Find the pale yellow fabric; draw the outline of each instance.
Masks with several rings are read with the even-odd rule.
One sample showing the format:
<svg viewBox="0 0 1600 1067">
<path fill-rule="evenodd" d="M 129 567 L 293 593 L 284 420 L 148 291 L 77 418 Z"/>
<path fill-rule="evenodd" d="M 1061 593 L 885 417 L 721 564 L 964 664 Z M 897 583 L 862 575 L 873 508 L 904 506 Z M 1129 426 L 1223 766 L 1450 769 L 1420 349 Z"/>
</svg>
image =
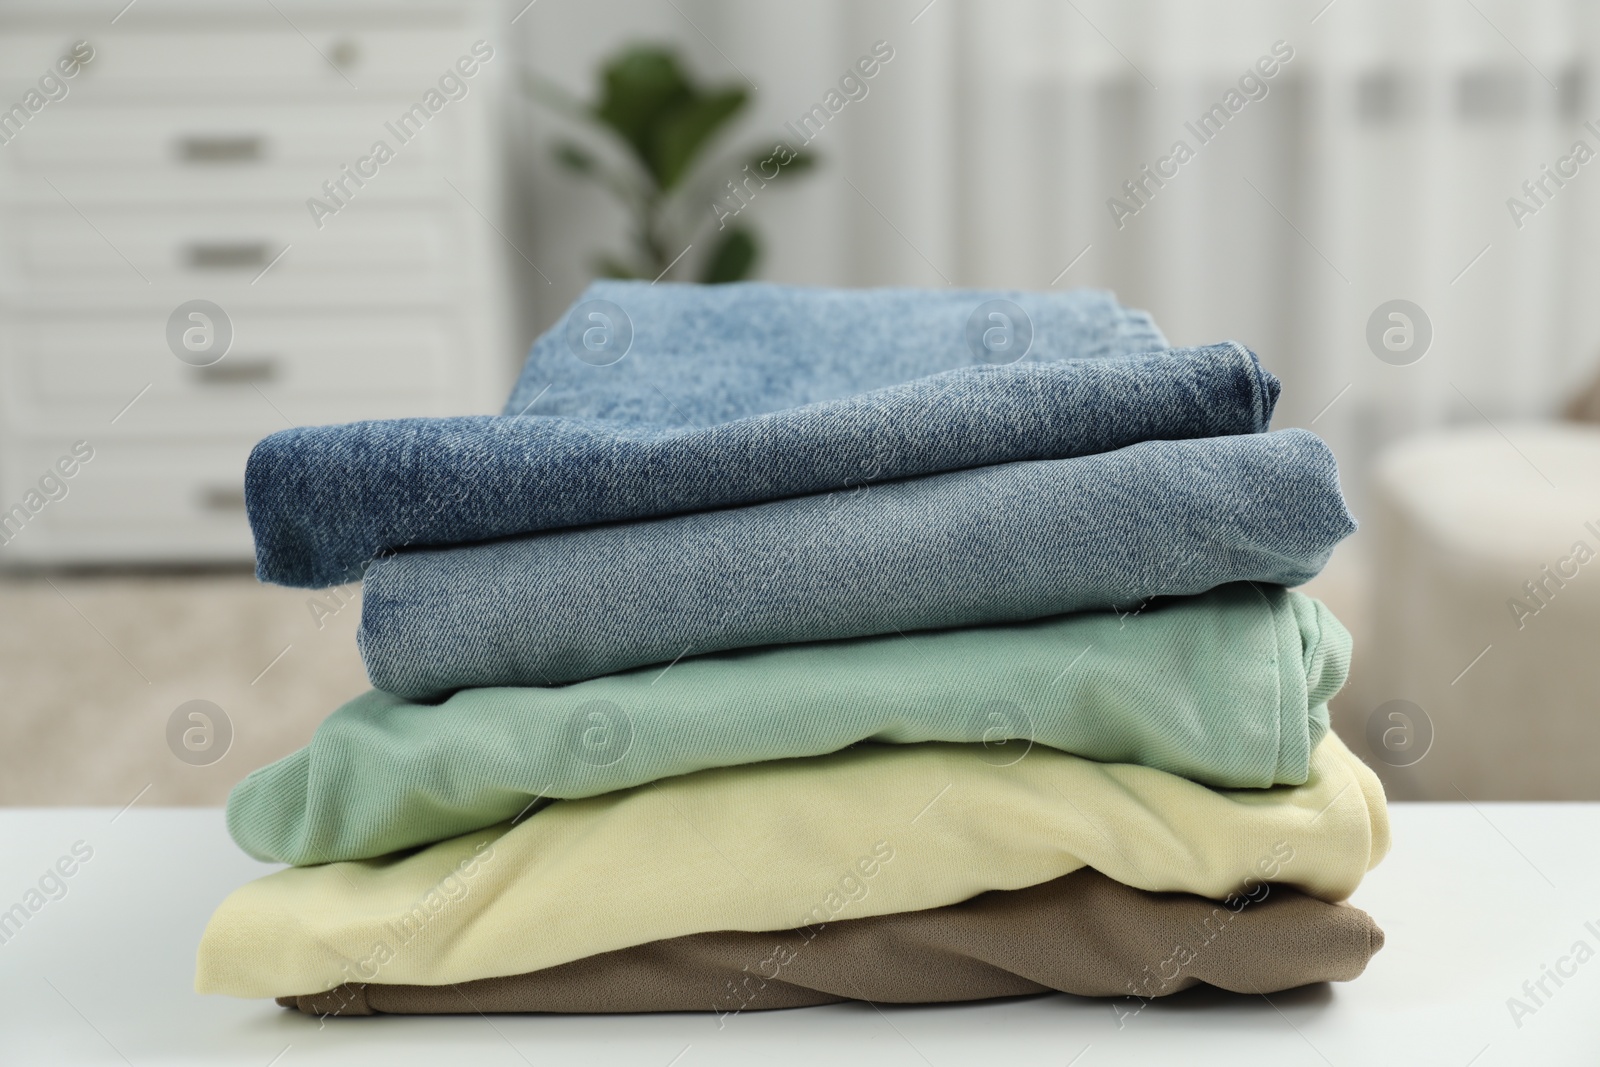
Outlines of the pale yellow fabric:
<svg viewBox="0 0 1600 1067">
<path fill-rule="evenodd" d="M 1325 900 L 1343 900 L 1389 848 L 1384 796 L 1377 778 L 1331 733 L 1317 748 L 1305 786 L 1219 792 L 1144 766 L 1099 764 L 1043 747 L 935 744 L 860 747 L 833 755 L 709 770 L 592 798 L 558 802 L 511 827 L 502 825 L 440 843 L 405 857 L 286 869 L 250 883 L 222 902 L 199 946 L 198 991 L 253 997 L 308 994 L 351 980 L 437 985 L 521 973 L 648 941 L 714 930 L 779 931 L 821 921 L 934 908 L 990 890 L 1033 886 L 1087 865 L 1133 887 L 1224 897 L 1254 879 L 1289 883 Z"/>
</svg>

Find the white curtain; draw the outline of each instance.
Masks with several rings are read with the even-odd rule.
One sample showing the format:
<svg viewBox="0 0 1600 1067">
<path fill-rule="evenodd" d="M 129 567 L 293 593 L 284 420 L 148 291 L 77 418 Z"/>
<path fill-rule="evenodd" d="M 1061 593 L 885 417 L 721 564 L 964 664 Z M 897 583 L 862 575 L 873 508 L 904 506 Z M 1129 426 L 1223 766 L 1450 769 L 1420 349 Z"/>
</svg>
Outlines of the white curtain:
<svg viewBox="0 0 1600 1067">
<path fill-rule="evenodd" d="M 1286 381 L 1278 425 L 1313 425 L 1338 451 L 1358 506 L 1371 453 L 1386 440 L 1446 422 L 1492 420 L 1497 426 L 1550 412 L 1591 373 L 1600 341 L 1595 234 L 1600 158 L 1580 168 L 1517 228 L 1505 203 L 1582 140 L 1600 154 L 1600 107 L 1591 85 L 1600 14 L 1580 0 L 1314 0 L 1286 3 L 1203 0 L 815 0 L 540 0 L 517 21 L 521 62 L 577 92 L 592 94 L 595 62 L 628 40 L 673 41 L 703 78 L 753 84 L 755 105 L 737 136 L 759 143 L 788 136 L 782 125 L 810 109 L 877 40 L 895 49 L 863 99 L 848 104 L 812 143 L 826 165 L 793 185 L 763 192 L 747 211 L 766 239 L 765 278 L 839 285 L 1105 286 L 1152 312 L 1176 344 L 1240 339 Z M 535 107 L 525 113 L 525 248 L 552 282 L 532 277 L 528 330 L 551 321 L 584 283 L 591 253 L 620 242 L 620 223 L 607 201 L 550 168 L 545 143 L 558 122 Z M 1379 361 L 1366 342 L 1368 316 L 1391 298 L 1416 302 L 1432 322 L 1433 340 L 1425 359 L 1402 367 Z M 1188 128 L 1281 40 L 1294 56 L 1203 146 Z M 1182 138 L 1196 151 L 1119 229 L 1106 204 Z"/>
</svg>

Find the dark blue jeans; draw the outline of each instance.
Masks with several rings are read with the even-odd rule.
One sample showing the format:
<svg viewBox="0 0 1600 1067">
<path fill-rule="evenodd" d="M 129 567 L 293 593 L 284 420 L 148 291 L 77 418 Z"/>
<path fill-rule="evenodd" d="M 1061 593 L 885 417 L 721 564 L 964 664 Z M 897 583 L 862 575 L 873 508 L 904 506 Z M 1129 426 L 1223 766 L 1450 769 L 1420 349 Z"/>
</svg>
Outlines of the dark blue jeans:
<svg viewBox="0 0 1600 1067">
<path fill-rule="evenodd" d="M 458 544 L 604 522 L 648 518 L 762 502 L 998 463 L 1089 455 L 1152 439 L 1177 440 L 1265 431 L 1280 386 L 1241 345 L 1171 350 L 1146 314 L 1121 307 L 1109 293 L 1085 290 L 1056 293 L 813 289 L 764 284 L 696 286 L 598 281 L 560 323 L 538 340 L 502 416 L 393 420 L 287 430 L 262 440 L 247 464 L 246 495 L 262 580 L 313 587 L 353 581 L 372 558 L 400 548 Z"/>
</svg>

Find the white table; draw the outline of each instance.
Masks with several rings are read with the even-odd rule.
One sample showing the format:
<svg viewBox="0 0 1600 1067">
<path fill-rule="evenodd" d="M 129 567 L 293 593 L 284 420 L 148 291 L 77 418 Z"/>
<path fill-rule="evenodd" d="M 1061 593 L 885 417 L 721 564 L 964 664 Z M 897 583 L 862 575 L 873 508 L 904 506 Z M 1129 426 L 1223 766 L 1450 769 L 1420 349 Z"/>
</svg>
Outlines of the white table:
<svg viewBox="0 0 1600 1067">
<path fill-rule="evenodd" d="M 191 991 L 194 949 L 211 909 L 231 888 L 270 869 L 243 856 L 229 841 L 217 810 L 0 809 L 0 909 L 10 908 L 78 840 L 93 848 L 93 857 L 66 880 L 67 893 L 45 905 L 0 948 L 0 1064 L 281 1065 L 417 1064 L 690 1067 L 711 1064 L 824 1064 L 921 1067 L 984 1064 L 1102 1067 L 1109 1064 L 1420 1065 L 1592 1065 L 1600 1062 L 1600 955 L 1583 963 L 1517 1028 L 1506 1003 L 1582 939 L 1600 954 L 1600 906 L 1600 804 L 1395 805 L 1395 850 L 1354 898 L 1387 930 L 1387 946 L 1357 982 L 1260 998 L 1197 990 L 1152 1004 L 1120 1026 L 1110 1002 L 1058 996 L 955 1007 L 891 1008 L 845 1005 L 739 1016 L 720 1030 L 712 1016 L 547 1017 L 526 1016 L 317 1019 L 258 1002 L 199 996 Z"/>
</svg>

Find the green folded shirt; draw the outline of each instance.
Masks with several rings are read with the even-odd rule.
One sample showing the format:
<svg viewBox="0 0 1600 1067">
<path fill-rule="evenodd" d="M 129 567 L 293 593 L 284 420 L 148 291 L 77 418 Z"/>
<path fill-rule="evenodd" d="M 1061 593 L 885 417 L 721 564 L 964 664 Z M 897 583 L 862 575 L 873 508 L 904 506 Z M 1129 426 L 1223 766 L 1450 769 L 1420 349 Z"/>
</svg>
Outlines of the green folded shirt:
<svg viewBox="0 0 1600 1067">
<path fill-rule="evenodd" d="M 1024 624 L 929 632 L 718 653 L 553 688 L 464 689 L 439 704 L 418 704 L 374 690 L 340 707 L 318 729 L 309 746 L 248 776 L 230 796 L 226 818 L 235 841 L 254 857 L 300 865 L 376 856 L 473 831 L 530 812 L 541 798 L 583 798 L 712 767 L 824 754 L 864 741 L 990 743 L 996 763 L 1016 760 L 1018 738 L 1099 761 L 1145 765 L 1223 789 L 1305 783 L 1312 749 L 1328 729 L 1327 702 L 1344 683 L 1349 666 L 1350 636 L 1322 603 L 1279 587 L 1237 583 L 1197 596 L 1155 602 L 1140 611 L 1073 614 Z"/>
</svg>

